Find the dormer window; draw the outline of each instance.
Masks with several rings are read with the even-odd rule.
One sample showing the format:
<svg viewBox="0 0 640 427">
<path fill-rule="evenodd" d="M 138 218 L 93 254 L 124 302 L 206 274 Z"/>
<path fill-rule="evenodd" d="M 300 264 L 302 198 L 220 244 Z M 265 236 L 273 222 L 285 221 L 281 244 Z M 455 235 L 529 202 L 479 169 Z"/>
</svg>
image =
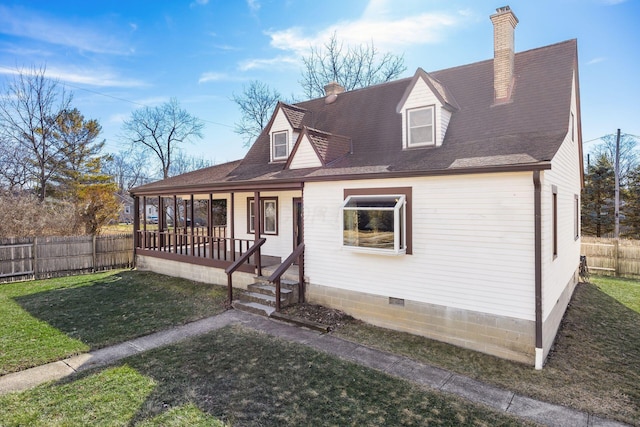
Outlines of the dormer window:
<svg viewBox="0 0 640 427">
<path fill-rule="evenodd" d="M 427 106 L 429 107 L 416 108 L 407 110 L 407 132 L 408 138 L 407 143 L 407 147 L 418 147 L 431 145 L 435 145 L 434 120 L 434 106 Z"/>
<path fill-rule="evenodd" d="M 272 161 L 281 160 L 286 160 L 288 156 L 288 132 L 284 131 L 282 132 L 276 132 L 272 134 Z"/>
</svg>

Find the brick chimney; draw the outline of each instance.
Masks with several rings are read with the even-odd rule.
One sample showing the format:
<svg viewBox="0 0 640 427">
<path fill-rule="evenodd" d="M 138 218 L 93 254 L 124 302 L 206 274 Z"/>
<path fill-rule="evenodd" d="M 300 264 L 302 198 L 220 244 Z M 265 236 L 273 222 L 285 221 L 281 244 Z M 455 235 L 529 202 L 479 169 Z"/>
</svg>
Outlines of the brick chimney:
<svg viewBox="0 0 640 427">
<path fill-rule="evenodd" d="M 324 86 L 324 88 L 326 96 L 333 95 L 337 95 L 341 93 L 345 92 L 345 88 L 343 87 L 338 83 L 334 81 L 333 81 Z"/>
<path fill-rule="evenodd" d="M 494 99 L 496 103 L 509 102 L 514 82 L 514 31 L 519 21 L 508 5 L 497 9 L 496 14 L 489 16 L 494 26 Z"/>
</svg>

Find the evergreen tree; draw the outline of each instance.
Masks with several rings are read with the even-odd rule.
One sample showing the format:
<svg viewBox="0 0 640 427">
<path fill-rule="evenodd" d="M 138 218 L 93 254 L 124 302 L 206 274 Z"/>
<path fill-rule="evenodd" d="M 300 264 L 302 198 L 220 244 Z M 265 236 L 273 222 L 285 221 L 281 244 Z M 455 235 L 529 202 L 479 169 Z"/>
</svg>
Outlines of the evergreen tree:
<svg viewBox="0 0 640 427">
<path fill-rule="evenodd" d="M 614 188 L 615 184 L 614 169 L 611 163 L 606 156 L 602 155 L 597 158 L 595 163 L 589 167 L 585 176 L 585 184 L 582 197 L 582 232 L 586 235 L 593 235 L 600 237 L 607 233 L 613 232 L 614 226 Z"/>
<path fill-rule="evenodd" d="M 629 173 L 628 178 L 628 186 L 625 192 L 625 196 L 623 208 L 624 215 L 621 219 L 622 227 L 624 236 L 629 238 L 640 239 L 640 165 Z"/>
</svg>

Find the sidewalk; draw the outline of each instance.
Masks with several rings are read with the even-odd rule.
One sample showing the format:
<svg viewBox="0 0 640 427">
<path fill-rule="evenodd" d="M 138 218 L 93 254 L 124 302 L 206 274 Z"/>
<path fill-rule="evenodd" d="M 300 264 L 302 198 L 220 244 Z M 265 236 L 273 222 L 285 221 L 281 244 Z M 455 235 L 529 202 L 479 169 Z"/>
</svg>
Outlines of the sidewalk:
<svg viewBox="0 0 640 427">
<path fill-rule="evenodd" d="M 579 426 L 590 427 L 626 426 L 624 424 L 599 418 L 576 410 L 535 400 L 444 370 L 389 353 L 369 348 L 328 334 L 324 334 L 259 316 L 235 310 L 229 310 L 222 314 L 81 355 L 0 377 L 0 394 L 24 390 L 52 380 L 58 380 L 81 371 L 110 364 L 123 358 L 209 332 L 231 324 L 240 324 L 276 337 L 305 345 L 349 361 L 393 375 L 423 386 L 462 397 L 470 401 L 482 404 L 503 412 L 548 426 Z"/>
</svg>

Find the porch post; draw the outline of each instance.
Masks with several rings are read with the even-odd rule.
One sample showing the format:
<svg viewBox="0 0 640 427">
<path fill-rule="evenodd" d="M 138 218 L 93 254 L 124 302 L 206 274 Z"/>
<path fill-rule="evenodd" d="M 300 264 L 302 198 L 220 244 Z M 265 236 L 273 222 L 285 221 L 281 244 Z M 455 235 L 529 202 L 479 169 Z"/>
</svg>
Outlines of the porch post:
<svg viewBox="0 0 640 427">
<path fill-rule="evenodd" d="M 173 224 L 174 246 L 174 253 L 178 253 L 178 248 L 177 229 L 178 225 L 177 220 L 178 222 L 177 213 L 178 215 L 177 202 L 177 195 L 174 194 L 173 199 Z"/>
<path fill-rule="evenodd" d="M 260 238 L 261 225 L 260 192 L 256 191 L 254 194 L 254 241 L 257 242 Z M 261 251 L 259 247 L 255 254 L 256 259 L 255 260 L 257 271 L 257 275 L 260 276 L 262 275 L 261 268 Z"/>
<path fill-rule="evenodd" d="M 140 205 L 138 196 L 134 196 L 133 201 L 134 202 L 133 207 L 133 219 L 134 253 L 134 264 L 135 262 L 135 253 L 140 244 L 139 227 L 140 229 L 140 213 L 139 211 Z"/>
<path fill-rule="evenodd" d="M 165 226 L 164 225 L 166 221 L 165 215 L 164 204 L 164 199 L 160 194 L 158 197 L 158 232 L 159 250 L 162 251 L 164 247 L 164 230 Z"/>
<path fill-rule="evenodd" d="M 149 248 L 147 246 L 147 238 L 148 240 L 147 231 L 147 220 L 146 216 L 147 206 L 147 197 L 143 195 L 143 248 L 145 249 Z"/>
<path fill-rule="evenodd" d="M 189 255 L 188 240 L 188 231 L 186 217 L 187 219 L 187 202 L 186 198 L 183 198 L 183 216 L 184 226 L 183 241 L 185 253 L 185 255 Z"/>
<path fill-rule="evenodd" d="M 214 244 L 213 228 L 212 221 L 213 217 L 212 213 L 213 203 L 213 194 L 209 193 L 208 205 L 207 210 L 207 233 L 209 244 L 209 250 L 211 258 L 213 258 Z M 205 258 L 206 256 L 206 248 L 205 250 Z"/>
<path fill-rule="evenodd" d="M 231 191 L 230 196 L 230 207 L 227 213 L 227 223 L 226 225 L 230 227 L 230 245 L 231 257 L 232 261 L 235 261 L 235 229 L 234 225 L 235 221 L 235 216 L 234 199 L 235 193 Z"/>
<path fill-rule="evenodd" d="M 190 227 L 191 241 L 191 255 L 195 257 L 195 243 L 194 222 L 195 224 L 194 217 L 194 194 L 190 194 L 190 211 L 189 213 L 191 225 Z"/>
</svg>

